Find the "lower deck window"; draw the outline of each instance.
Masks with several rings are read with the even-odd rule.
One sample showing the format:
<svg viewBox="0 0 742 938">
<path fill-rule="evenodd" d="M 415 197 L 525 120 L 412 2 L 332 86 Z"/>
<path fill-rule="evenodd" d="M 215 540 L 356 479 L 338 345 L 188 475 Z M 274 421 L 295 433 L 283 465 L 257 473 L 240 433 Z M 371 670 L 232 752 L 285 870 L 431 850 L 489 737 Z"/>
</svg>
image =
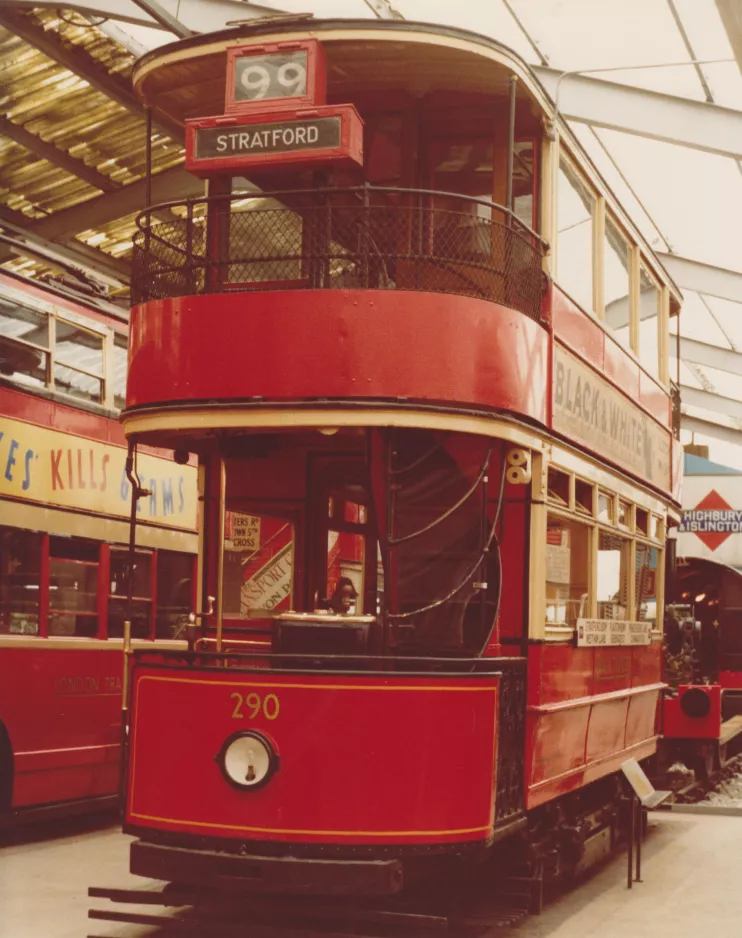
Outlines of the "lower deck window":
<svg viewBox="0 0 742 938">
<path fill-rule="evenodd" d="M 132 575 L 132 596 L 130 614 L 132 638 L 150 638 L 152 618 L 152 554 L 147 552 L 135 552 Z M 112 548 L 110 558 L 110 580 L 108 604 L 108 637 L 123 637 L 124 621 L 129 613 L 128 602 L 129 580 L 129 550 Z"/>
<path fill-rule="evenodd" d="M 50 542 L 50 566 L 48 631 L 50 636 L 73 636 L 94 637 L 98 632 L 97 598 L 98 594 L 99 544 L 77 538 L 51 537 Z"/>
<path fill-rule="evenodd" d="M 265 618 L 292 607 L 293 583 L 294 529 L 292 522 L 282 517 L 227 510 L 226 515 L 224 553 L 223 614 L 231 618 Z"/>
<path fill-rule="evenodd" d="M 156 638 L 173 639 L 179 631 L 184 619 L 194 608 L 192 595 L 194 559 L 191 555 L 172 551 L 158 551 L 157 559 L 156 594 L 157 598 L 156 619 Z"/>
<path fill-rule="evenodd" d="M 602 530 L 599 533 L 597 565 L 597 618 L 602 619 L 624 620 L 631 618 L 628 597 L 630 540 Z"/>
<path fill-rule="evenodd" d="M 587 525 L 550 514 L 548 520 L 546 554 L 546 623 L 575 627 L 578 618 L 587 616 L 587 608 L 589 577 L 589 554 L 590 530 Z"/>
<path fill-rule="evenodd" d="M 42 535 L 31 532 L 0 527 L 0 634 L 15 634 L 36 635 L 39 631 L 39 614 L 41 550 Z"/>
</svg>

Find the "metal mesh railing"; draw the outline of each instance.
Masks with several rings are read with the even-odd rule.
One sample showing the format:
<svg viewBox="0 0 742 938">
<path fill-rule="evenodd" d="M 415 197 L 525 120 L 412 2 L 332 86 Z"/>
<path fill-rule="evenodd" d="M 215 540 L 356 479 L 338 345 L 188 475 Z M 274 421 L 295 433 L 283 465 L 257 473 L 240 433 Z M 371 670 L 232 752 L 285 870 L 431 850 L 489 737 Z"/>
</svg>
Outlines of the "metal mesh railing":
<svg viewBox="0 0 742 938">
<path fill-rule="evenodd" d="M 469 295 L 512 307 L 538 320 L 540 314 L 544 280 L 541 262 L 544 243 L 505 208 L 484 200 L 443 193 L 361 187 L 354 189 L 331 189 L 222 197 L 157 206 L 158 218 L 147 212 L 139 216 L 133 255 L 132 299 L 134 303 L 175 296 L 241 290 L 306 288 L 323 289 L 393 289 Z M 168 221 L 159 220 L 166 207 L 186 216 Z"/>
</svg>

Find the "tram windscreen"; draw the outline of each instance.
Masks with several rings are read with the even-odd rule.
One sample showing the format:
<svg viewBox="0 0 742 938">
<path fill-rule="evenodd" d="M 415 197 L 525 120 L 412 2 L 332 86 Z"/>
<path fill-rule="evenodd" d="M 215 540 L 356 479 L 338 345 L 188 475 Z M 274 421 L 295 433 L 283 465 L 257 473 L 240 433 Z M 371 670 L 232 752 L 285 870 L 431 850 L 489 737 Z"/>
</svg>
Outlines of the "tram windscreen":
<svg viewBox="0 0 742 938">
<path fill-rule="evenodd" d="M 390 529 L 388 533 L 389 567 L 396 572 L 396 589 L 390 592 L 389 618 L 397 633 L 397 644 L 428 653 L 459 653 L 479 651 L 488 625 L 488 573 L 484 563 L 491 529 L 487 518 L 486 479 L 492 448 L 490 440 L 457 434 L 446 436 L 420 430 L 403 430 L 393 434 L 389 477 Z"/>
</svg>

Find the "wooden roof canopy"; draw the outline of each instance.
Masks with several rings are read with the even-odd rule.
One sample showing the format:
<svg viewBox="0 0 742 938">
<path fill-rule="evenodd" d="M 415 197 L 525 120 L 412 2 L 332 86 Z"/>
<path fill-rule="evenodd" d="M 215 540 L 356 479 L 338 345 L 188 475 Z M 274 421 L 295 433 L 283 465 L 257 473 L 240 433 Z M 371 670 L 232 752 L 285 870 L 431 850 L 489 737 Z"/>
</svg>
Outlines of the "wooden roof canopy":
<svg viewBox="0 0 742 938">
<path fill-rule="evenodd" d="M 412 99 L 427 97 L 434 93 L 459 93 L 506 99 L 511 75 L 519 76 L 518 92 L 525 106 L 524 89 L 539 106 L 530 108 L 532 115 L 549 108 L 548 100 L 525 63 L 509 49 L 483 37 L 457 29 L 397 21 L 332 21 L 298 20 L 294 16 L 277 24 L 270 21 L 256 25 L 254 21 L 238 28 L 211 33 L 160 47 L 142 58 L 133 69 L 134 93 L 155 112 L 182 124 L 186 119 L 223 113 L 226 82 L 226 51 L 230 46 L 286 42 L 314 37 L 323 43 L 328 63 L 328 103 L 354 101 L 359 96 L 392 94 Z"/>
</svg>

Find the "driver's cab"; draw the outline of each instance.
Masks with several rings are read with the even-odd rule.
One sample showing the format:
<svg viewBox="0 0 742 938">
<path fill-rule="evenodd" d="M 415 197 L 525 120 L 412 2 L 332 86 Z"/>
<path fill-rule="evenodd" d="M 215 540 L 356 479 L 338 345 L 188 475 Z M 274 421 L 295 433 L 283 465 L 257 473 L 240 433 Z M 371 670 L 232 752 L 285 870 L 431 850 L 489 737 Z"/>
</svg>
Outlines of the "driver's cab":
<svg viewBox="0 0 742 938">
<path fill-rule="evenodd" d="M 481 653 L 492 627 L 493 610 L 499 587 L 499 568 L 493 561 L 487 492 L 489 466 L 500 462 L 500 445 L 475 436 L 417 429 L 394 430 L 352 427 L 292 432 L 269 432 L 229 439 L 206 465 L 204 549 L 207 557 L 205 593 L 220 596 L 213 616 L 206 617 L 209 635 L 218 629 L 224 649 L 248 641 L 280 654 L 337 655 L 415 655 L 466 656 Z"/>
</svg>

